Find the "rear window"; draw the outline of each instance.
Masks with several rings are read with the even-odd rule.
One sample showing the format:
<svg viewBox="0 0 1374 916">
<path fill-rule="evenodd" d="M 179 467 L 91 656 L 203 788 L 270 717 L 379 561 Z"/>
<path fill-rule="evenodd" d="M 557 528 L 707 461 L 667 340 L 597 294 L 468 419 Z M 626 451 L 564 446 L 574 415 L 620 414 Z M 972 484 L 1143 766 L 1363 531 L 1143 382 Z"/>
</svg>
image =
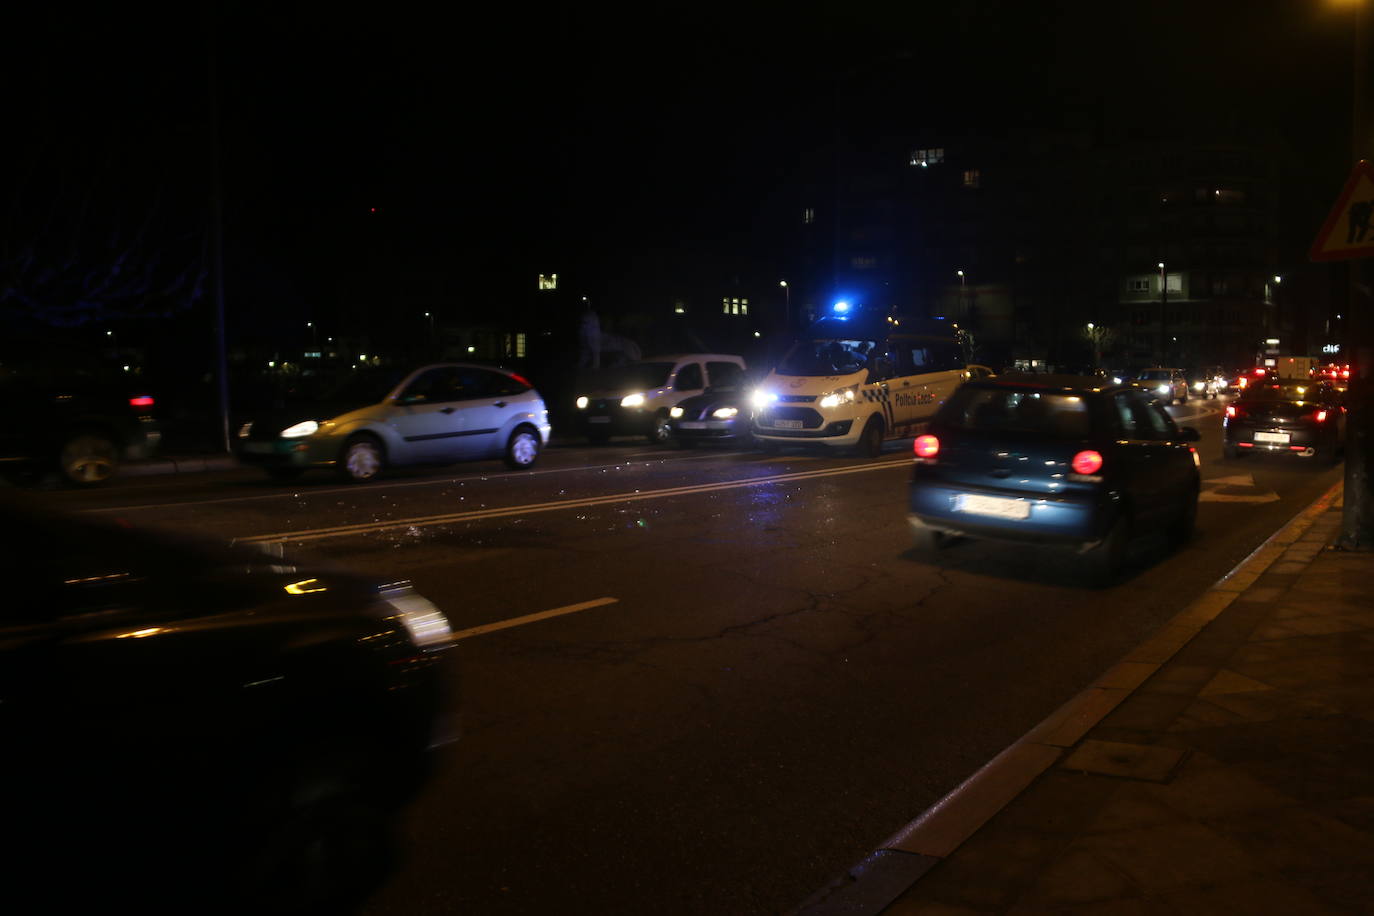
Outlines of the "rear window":
<svg viewBox="0 0 1374 916">
<path fill-rule="evenodd" d="M 1244 393 L 1244 400 L 1251 401 L 1293 401 L 1316 400 L 1323 392 L 1321 386 L 1315 384 L 1311 385 L 1277 384 L 1259 384 L 1249 386 Z"/>
<path fill-rule="evenodd" d="M 1028 433 L 1064 439 L 1086 438 L 1091 430 L 1089 404 L 1080 396 L 1061 393 L 1000 388 L 987 389 L 965 386 L 957 391 L 940 414 L 940 422 L 948 426 L 974 431 Z"/>
</svg>

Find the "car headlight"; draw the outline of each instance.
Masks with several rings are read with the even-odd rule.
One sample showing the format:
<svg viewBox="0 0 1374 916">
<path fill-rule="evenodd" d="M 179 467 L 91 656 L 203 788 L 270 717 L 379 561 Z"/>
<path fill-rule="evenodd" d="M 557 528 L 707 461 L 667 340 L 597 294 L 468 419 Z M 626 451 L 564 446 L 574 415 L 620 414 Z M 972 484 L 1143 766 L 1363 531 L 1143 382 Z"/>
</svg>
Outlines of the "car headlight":
<svg viewBox="0 0 1374 916">
<path fill-rule="evenodd" d="M 738 409 L 734 407 L 723 407 L 715 410 L 711 416 L 722 419 L 727 419 L 735 417 L 738 413 Z"/>
<path fill-rule="evenodd" d="M 318 422 L 313 420 L 306 420 L 285 429 L 279 434 L 284 438 L 295 438 L 308 436 L 314 434 L 319 428 Z"/>
<path fill-rule="evenodd" d="M 589 404 L 589 399 L 585 396 L 579 396 L 576 400 L 575 404 L 578 409 L 586 409 Z"/>
<path fill-rule="evenodd" d="M 242 424 L 238 431 L 238 438 L 247 438 L 251 435 L 252 421 Z"/>
<path fill-rule="evenodd" d="M 774 393 L 760 389 L 756 389 L 751 396 L 751 403 L 757 409 L 764 408 L 774 403 L 778 400 L 778 396 Z"/>
<path fill-rule="evenodd" d="M 1171 392 L 1171 386 L 1167 384 L 1162 384 L 1157 387 L 1157 392 L 1161 394 L 1167 394 Z"/>
<path fill-rule="evenodd" d="M 822 396 L 818 402 L 818 406 L 823 409 L 839 407 L 842 404 L 854 402 L 856 395 L 855 387 L 849 387 L 830 392 Z"/>
<path fill-rule="evenodd" d="M 1113 376 L 1112 379 L 1113 384 L 1118 384 L 1118 385 L 1122 383 L 1122 379 L 1117 376 Z"/>
<path fill-rule="evenodd" d="M 1199 381 L 1194 384 L 1194 390 L 1201 391 L 1205 390 L 1205 382 Z"/>
<path fill-rule="evenodd" d="M 451 643 L 452 635 L 448 619 L 434 604 L 407 586 L 384 589 L 381 593 L 383 600 L 395 611 L 395 615 L 417 647 L 424 649 L 443 648 Z"/>
<path fill-rule="evenodd" d="M 645 403 L 646 399 L 644 393 L 635 393 L 623 397 L 619 406 L 630 408 L 637 407 L 642 407 Z"/>
<path fill-rule="evenodd" d="M 671 418 L 681 418 L 684 413 L 683 409 L 679 406 L 673 406 L 669 412 Z"/>
</svg>

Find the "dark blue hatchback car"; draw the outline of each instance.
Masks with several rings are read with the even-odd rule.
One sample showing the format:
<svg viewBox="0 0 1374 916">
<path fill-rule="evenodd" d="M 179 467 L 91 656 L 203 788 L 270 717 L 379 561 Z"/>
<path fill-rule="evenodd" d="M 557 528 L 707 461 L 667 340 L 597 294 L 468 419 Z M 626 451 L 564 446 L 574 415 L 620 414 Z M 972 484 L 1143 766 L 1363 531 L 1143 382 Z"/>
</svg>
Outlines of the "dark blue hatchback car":
<svg viewBox="0 0 1374 916">
<path fill-rule="evenodd" d="M 955 536 L 1066 545 L 1076 551 L 1094 579 L 1107 583 L 1118 574 L 1134 536 L 1161 530 L 1175 543 L 1186 542 L 1194 527 L 1200 483 L 1196 428 L 1179 427 L 1149 392 L 1092 378 L 1047 375 L 1007 375 L 963 384 L 937 412 L 926 433 L 915 440 L 916 463 L 910 490 L 910 519 L 917 549 L 931 552 Z"/>
</svg>

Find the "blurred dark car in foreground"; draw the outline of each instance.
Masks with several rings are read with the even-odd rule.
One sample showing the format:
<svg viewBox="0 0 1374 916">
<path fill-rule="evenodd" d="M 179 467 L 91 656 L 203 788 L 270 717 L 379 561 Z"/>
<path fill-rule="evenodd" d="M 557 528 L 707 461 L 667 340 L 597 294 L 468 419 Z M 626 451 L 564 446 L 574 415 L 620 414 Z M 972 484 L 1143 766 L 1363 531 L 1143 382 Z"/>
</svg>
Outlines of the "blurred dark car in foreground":
<svg viewBox="0 0 1374 916">
<path fill-rule="evenodd" d="M 153 413 L 154 399 L 145 388 L 115 367 L 22 356 L 0 355 L 0 408 L 6 420 L 0 428 L 0 467 L 18 471 L 57 472 L 65 483 L 77 486 L 101 485 L 115 476 L 124 461 L 148 457 L 157 450 L 161 434 Z"/>
<path fill-rule="evenodd" d="M 548 441 L 551 428 L 543 399 L 527 380 L 514 373 L 477 365 L 453 363 L 424 366 L 413 371 L 358 369 L 316 396 L 301 396 L 298 403 L 257 415 L 239 427 L 237 453 L 242 463 L 262 467 L 275 479 L 291 480 L 310 468 L 332 468 L 350 483 L 372 480 L 388 466 L 454 463 L 465 460 L 503 459 L 512 470 L 532 467 Z"/>
<path fill-rule="evenodd" d="M 55 517 L 5 499 L 0 508 L 6 530 L 25 533 L 0 558 L 6 589 L 0 672 L 0 732 L 3 736 L 6 829 L 11 841 L 0 889 L 10 912 L 61 912 L 96 901 L 101 912 L 278 912 L 320 907 L 338 913 L 370 888 L 386 870 L 389 824 L 422 783 L 434 748 L 456 736 L 455 708 L 444 687 L 450 634 L 445 616 L 403 582 L 380 585 L 341 574 L 295 568 L 256 551 L 202 547 L 89 519 Z"/>
<path fill-rule="evenodd" d="M 732 364 L 722 364 L 712 372 L 712 385 L 701 394 L 687 398 L 669 409 L 669 424 L 673 441 L 683 447 L 692 447 L 703 442 L 720 442 L 740 446 L 748 446 L 753 442 L 750 397 L 752 386 L 743 368 Z"/>
<path fill-rule="evenodd" d="M 1332 463 L 1339 460 L 1344 440 L 1346 416 L 1342 393 L 1333 387 L 1316 381 L 1259 379 L 1249 384 L 1235 401 L 1226 407 L 1224 421 L 1224 457 L 1233 459 L 1255 451 L 1281 452 Z"/>
<path fill-rule="evenodd" d="M 930 552 L 956 536 L 1064 545 L 1076 551 L 1095 580 L 1108 583 L 1118 574 L 1133 537 L 1161 529 L 1175 545 L 1185 542 L 1193 532 L 1200 484 L 1195 429 L 1178 427 L 1154 397 L 1135 387 L 1103 384 L 1097 379 L 1066 376 L 1008 375 L 962 385 L 932 419 L 927 433 L 915 438 L 915 467 L 910 489 L 910 520 L 917 549 Z"/>
</svg>

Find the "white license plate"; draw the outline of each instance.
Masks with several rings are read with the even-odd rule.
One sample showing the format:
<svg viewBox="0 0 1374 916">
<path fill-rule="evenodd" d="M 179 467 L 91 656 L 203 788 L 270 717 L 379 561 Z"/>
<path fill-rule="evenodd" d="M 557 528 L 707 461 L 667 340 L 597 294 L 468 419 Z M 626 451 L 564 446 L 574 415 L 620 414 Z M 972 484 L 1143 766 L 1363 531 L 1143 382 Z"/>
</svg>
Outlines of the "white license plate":
<svg viewBox="0 0 1374 916">
<path fill-rule="evenodd" d="M 246 453 L 261 454 L 266 454 L 274 452 L 275 448 L 273 443 L 257 442 L 249 442 L 244 445 L 243 449 Z"/>
<path fill-rule="evenodd" d="M 968 494 L 961 494 L 956 497 L 955 504 L 956 510 L 972 514 L 1001 518 L 1022 520 L 1028 518 L 1030 513 L 1030 504 L 1023 500 Z"/>
<path fill-rule="evenodd" d="M 1285 433 L 1255 432 L 1253 437 L 1255 442 L 1260 442 L 1278 444 L 1288 444 L 1290 441 L 1290 435 Z"/>
<path fill-rule="evenodd" d="M 611 422 L 611 418 L 606 416 L 591 416 L 587 418 L 589 423 L 600 424 L 607 424 Z"/>
<path fill-rule="evenodd" d="M 803 422 L 799 420 L 777 419 L 773 421 L 776 428 L 795 429 L 803 429 Z"/>
<path fill-rule="evenodd" d="M 705 422 L 699 421 L 680 421 L 677 426 L 682 429 L 689 429 L 696 430 L 705 429 L 707 425 Z"/>
</svg>

